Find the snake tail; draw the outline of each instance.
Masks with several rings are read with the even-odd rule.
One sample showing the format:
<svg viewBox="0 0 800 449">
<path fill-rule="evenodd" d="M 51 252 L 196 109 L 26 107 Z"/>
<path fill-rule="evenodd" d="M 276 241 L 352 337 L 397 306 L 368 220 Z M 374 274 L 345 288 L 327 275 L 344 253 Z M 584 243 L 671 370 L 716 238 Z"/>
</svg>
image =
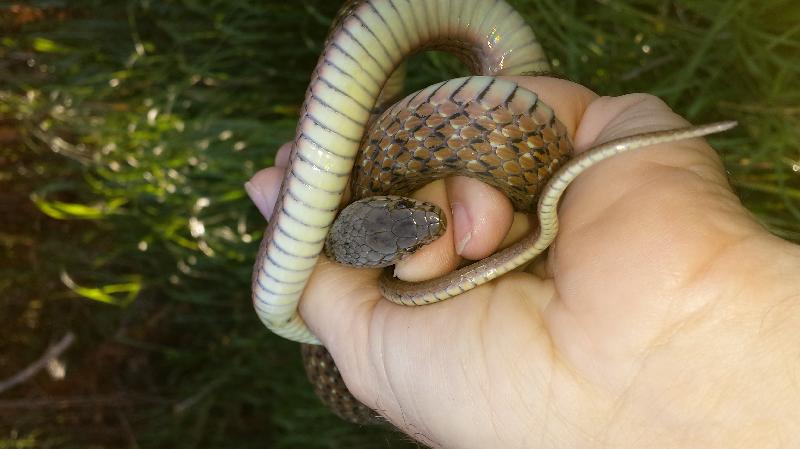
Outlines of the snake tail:
<svg viewBox="0 0 800 449">
<path fill-rule="evenodd" d="M 380 289 L 383 296 L 392 302 L 403 305 L 420 305 L 431 304 L 450 298 L 498 277 L 532 260 L 547 249 L 555 238 L 558 231 L 557 207 L 561 197 L 568 187 L 579 175 L 607 158 L 626 152 L 645 148 L 658 144 L 675 142 L 722 132 L 737 126 L 736 121 L 725 121 L 703 125 L 638 134 L 610 141 L 591 148 L 571 159 L 557 170 L 543 178 L 546 183 L 538 196 L 536 211 L 539 228 L 511 246 L 475 263 L 466 266 L 439 278 L 421 282 L 407 282 L 395 278 L 385 271 L 380 279 Z"/>
</svg>

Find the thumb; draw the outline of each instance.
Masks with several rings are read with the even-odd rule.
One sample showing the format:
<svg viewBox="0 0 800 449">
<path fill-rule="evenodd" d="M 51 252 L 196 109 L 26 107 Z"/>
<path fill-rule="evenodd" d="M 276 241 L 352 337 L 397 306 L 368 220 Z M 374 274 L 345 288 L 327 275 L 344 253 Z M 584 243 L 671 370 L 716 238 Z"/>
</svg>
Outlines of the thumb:
<svg viewBox="0 0 800 449">
<path fill-rule="evenodd" d="M 749 215 L 731 189 L 719 157 L 703 139 L 691 139 L 653 147 L 613 157 L 588 170 L 574 182 L 565 195 L 560 208 L 561 229 L 548 261 L 550 272 L 554 277 L 559 299 L 548 311 L 552 329 L 560 330 L 580 328 L 587 338 L 605 346 L 599 350 L 617 351 L 621 348 L 639 349 L 638 344 L 656 337 L 652 333 L 664 328 L 670 319 L 678 321 L 685 318 L 688 311 L 713 301 L 712 294 L 720 295 L 718 289 L 706 289 L 708 295 L 696 294 L 704 275 L 718 268 L 720 258 L 744 242 L 774 239 Z M 689 124 L 653 95 L 632 94 L 619 97 L 599 97 L 588 106 L 575 135 L 576 150 L 580 151 L 613 139 L 644 132 L 684 127 Z"/>
</svg>

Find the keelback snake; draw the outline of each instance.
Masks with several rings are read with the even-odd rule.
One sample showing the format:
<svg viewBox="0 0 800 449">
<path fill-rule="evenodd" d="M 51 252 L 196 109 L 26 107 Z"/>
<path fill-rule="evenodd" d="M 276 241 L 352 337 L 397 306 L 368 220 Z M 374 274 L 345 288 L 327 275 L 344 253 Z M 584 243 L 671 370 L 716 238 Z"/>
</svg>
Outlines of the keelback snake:
<svg viewBox="0 0 800 449">
<path fill-rule="evenodd" d="M 351 193 L 356 197 L 394 193 L 407 194 L 434 178 L 460 173 L 479 178 L 508 194 L 516 208 L 537 213 L 540 228 L 519 242 L 491 256 L 441 278 L 411 285 L 384 275 L 380 289 L 387 299 L 406 305 L 428 304 L 455 296 L 521 266 L 545 250 L 557 235 L 557 202 L 571 181 L 586 169 L 615 154 L 647 146 L 707 135 L 732 128 L 734 121 L 641 134 L 601 144 L 574 158 L 565 128 L 534 92 L 495 76 L 545 73 L 550 69 L 539 43 L 521 16 L 502 0 L 358 0 L 345 3 L 309 83 L 285 177 L 256 261 L 253 277 L 253 302 L 258 315 L 267 327 L 283 337 L 313 345 L 320 344 L 297 313 L 297 304 L 319 256 L 352 174 Z M 408 55 L 430 49 L 443 49 L 453 52 L 479 76 L 449 80 L 413 93 L 374 119 L 375 106 L 387 96 L 384 87 Z M 333 381 L 323 379 L 316 387 L 329 404 L 353 407 L 351 399 L 342 399 Z M 327 376 L 334 367 L 329 359 L 314 356 L 312 347 L 303 348 L 313 376 Z M 338 411 L 341 416 L 360 421 L 364 412 Z"/>
</svg>

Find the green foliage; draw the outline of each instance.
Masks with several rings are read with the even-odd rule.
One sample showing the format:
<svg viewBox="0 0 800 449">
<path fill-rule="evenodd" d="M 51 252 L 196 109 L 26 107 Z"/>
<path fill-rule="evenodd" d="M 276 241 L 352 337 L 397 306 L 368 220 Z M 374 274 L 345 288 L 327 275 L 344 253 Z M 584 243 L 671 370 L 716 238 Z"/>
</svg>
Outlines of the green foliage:
<svg viewBox="0 0 800 449">
<path fill-rule="evenodd" d="M 36 385 L 11 390 L 1 400 L 40 400 L 43 407 L 0 408 L 0 419 L 15 433 L 1 436 L 3 447 L 105 446 L 244 448 L 251 447 L 302 448 L 414 447 L 406 438 L 380 429 L 365 429 L 343 424 L 318 405 L 302 374 L 296 345 L 269 335 L 254 316 L 249 299 L 250 269 L 265 222 L 244 195 L 242 184 L 257 170 L 272 164 L 275 150 L 292 136 L 304 89 L 337 5 L 322 1 L 193 0 L 49 1 L 27 2 L 28 14 L 0 5 L 0 18 L 8 31 L 0 41 L 0 131 L 13 130 L 0 144 L 1 249 L 0 278 L 4 323 L 0 356 L 0 377 L 13 374 L 69 328 L 80 336 L 67 358 L 67 378 L 60 384 L 38 376 Z M 800 242 L 800 88 L 800 9 L 789 0 L 717 0 L 676 3 L 657 0 L 599 1 L 511 0 L 534 26 L 558 73 L 608 96 L 638 91 L 655 93 L 693 122 L 739 119 L 741 128 L 713 139 L 745 204 L 774 233 Z M 411 89 L 464 72 L 455 59 L 437 52 L 413 57 L 408 75 Z M 73 405 L 54 409 L 52 399 L 64 397 Z"/>
</svg>

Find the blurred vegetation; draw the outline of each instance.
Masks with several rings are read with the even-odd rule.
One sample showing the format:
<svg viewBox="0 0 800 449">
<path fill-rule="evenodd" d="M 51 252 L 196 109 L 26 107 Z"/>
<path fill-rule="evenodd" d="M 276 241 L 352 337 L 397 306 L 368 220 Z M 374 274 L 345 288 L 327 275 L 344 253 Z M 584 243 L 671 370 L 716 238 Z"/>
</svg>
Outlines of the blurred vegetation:
<svg viewBox="0 0 800 449">
<path fill-rule="evenodd" d="M 12 376 L 70 330 L 78 340 L 59 360 L 66 375 L 53 368 L 0 395 L 0 448 L 59 447 L 320 448 L 417 447 L 405 437 L 383 429 L 358 428 L 339 421 L 318 405 L 302 373 L 296 345 L 268 334 L 252 312 L 249 296 L 249 272 L 265 222 L 245 196 L 242 185 L 256 170 L 271 164 L 276 147 L 290 138 L 308 79 L 337 4 L 320 0 L 289 2 L 254 0 L 45 0 L 0 3 L 0 289 L 0 380 Z M 736 118 L 743 126 L 713 140 L 745 205 L 776 235 L 800 242 L 800 7 L 790 0 L 714 0 L 681 2 L 664 0 L 511 0 L 534 26 L 558 73 L 609 96 L 639 90 L 659 95 L 694 123 Z M 418 87 L 464 72 L 451 57 L 432 53 L 413 57 L 411 86 Z"/>
</svg>

